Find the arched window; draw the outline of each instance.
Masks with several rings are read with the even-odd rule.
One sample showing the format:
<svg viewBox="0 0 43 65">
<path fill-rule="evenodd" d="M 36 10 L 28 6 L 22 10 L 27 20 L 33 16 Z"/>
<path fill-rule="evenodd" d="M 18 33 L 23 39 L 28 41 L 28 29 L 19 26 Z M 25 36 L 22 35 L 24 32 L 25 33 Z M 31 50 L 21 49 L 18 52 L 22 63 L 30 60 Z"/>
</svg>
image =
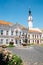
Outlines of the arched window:
<svg viewBox="0 0 43 65">
<path fill-rule="evenodd" d="M 21 45 L 21 40 L 19 41 L 20 43 Z"/>
<path fill-rule="evenodd" d="M 8 39 L 6 39 L 6 44 L 8 44 Z"/>
<path fill-rule="evenodd" d="M 8 35 L 8 31 L 6 31 L 6 35 Z"/>
<path fill-rule="evenodd" d="M 41 34 L 40 37 L 41 39 Z"/>
<path fill-rule="evenodd" d="M 1 30 L 1 35 L 3 35 L 3 30 Z"/>
<path fill-rule="evenodd" d="M 33 37 L 34 39 L 34 35 L 33 33 Z"/>
<path fill-rule="evenodd" d="M 14 31 L 11 31 L 11 35 L 13 35 Z"/>
<path fill-rule="evenodd" d="M 1 39 L 1 45 L 3 43 L 3 39 Z"/>
</svg>

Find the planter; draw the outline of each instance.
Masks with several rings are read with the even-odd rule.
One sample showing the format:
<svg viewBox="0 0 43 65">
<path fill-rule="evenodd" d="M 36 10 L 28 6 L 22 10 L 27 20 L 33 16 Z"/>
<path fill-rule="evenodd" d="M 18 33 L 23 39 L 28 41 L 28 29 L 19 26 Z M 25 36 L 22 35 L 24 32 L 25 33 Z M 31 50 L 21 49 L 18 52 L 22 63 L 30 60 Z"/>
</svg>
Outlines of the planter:
<svg viewBox="0 0 43 65">
<path fill-rule="evenodd" d="M 21 44 L 24 46 L 27 46 L 26 42 L 25 44 Z"/>
</svg>

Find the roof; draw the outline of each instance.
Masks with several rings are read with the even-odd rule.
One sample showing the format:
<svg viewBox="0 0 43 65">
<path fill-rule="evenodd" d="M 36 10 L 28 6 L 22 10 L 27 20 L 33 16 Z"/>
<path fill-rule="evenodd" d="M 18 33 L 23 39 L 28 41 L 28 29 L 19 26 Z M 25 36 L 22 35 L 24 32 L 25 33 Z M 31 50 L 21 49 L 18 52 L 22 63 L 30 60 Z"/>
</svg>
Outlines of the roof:
<svg viewBox="0 0 43 65">
<path fill-rule="evenodd" d="M 27 30 L 29 29 L 24 26 L 24 25 L 20 26 L 22 27 L 22 30 Z"/>
<path fill-rule="evenodd" d="M 25 26 L 18 23 L 17 22 L 14 26 L 20 27 L 22 30 L 27 30 L 27 28 Z"/>
<path fill-rule="evenodd" d="M 42 31 L 41 30 L 37 28 L 33 28 L 28 30 L 28 28 L 27 28 L 23 25 L 21 25 L 22 30 L 27 30 L 32 33 L 42 33 Z M 12 25 L 12 23 L 11 22 L 7 22 L 2 20 L 0 20 L 0 26 L 1 24 L 4 25 Z"/>
<path fill-rule="evenodd" d="M 0 20 L 0 26 L 1 24 L 4 25 L 11 25 L 12 23 L 11 22 L 7 22 L 2 20 Z"/>
<path fill-rule="evenodd" d="M 33 28 L 34 29 L 29 29 L 29 32 L 34 33 L 41 33 L 43 32 L 39 29 Z"/>
</svg>

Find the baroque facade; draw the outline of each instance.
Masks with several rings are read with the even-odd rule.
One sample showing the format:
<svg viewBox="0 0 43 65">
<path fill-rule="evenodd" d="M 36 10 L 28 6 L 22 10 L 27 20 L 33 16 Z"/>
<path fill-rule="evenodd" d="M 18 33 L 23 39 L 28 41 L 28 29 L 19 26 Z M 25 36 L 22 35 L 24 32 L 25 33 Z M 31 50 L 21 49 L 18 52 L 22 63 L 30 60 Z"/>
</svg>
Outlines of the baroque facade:
<svg viewBox="0 0 43 65">
<path fill-rule="evenodd" d="M 14 44 L 19 45 L 23 44 L 24 43 L 28 44 L 35 43 L 33 44 L 38 44 L 42 43 L 42 31 L 38 28 L 33 28 L 33 24 L 31 23 L 33 23 L 31 11 L 29 10 L 28 24 L 28 28 L 26 28 L 26 27 L 22 25 L 17 23 L 15 24 L 13 24 L 9 22 L 7 22 L 0 20 L 0 45 L 3 44 L 9 44 L 9 42 L 14 42 Z"/>
</svg>

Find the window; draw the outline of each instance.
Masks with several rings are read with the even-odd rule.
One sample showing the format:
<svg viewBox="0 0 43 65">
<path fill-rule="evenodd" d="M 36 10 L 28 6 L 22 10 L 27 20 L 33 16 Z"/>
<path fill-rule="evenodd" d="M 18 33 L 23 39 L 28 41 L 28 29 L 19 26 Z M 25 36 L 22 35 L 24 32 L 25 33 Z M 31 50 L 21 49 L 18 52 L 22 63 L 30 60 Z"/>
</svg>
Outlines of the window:
<svg viewBox="0 0 43 65">
<path fill-rule="evenodd" d="M 39 44 L 39 40 L 37 40 L 37 44 Z"/>
<path fill-rule="evenodd" d="M 6 44 L 8 44 L 8 39 L 6 39 Z"/>
<path fill-rule="evenodd" d="M 30 39 L 29 42 L 30 44 Z"/>
<path fill-rule="evenodd" d="M 20 34 L 21 36 L 21 31 Z"/>
<path fill-rule="evenodd" d="M 1 45 L 3 43 L 3 39 L 1 39 Z"/>
<path fill-rule="evenodd" d="M 8 35 L 8 31 L 6 31 L 6 35 Z"/>
<path fill-rule="evenodd" d="M 25 39 L 25 43 L 27 43 L 27 39 Z"/>
<path fill-rule="evenodd" d="M 3 30 L 1 30 L 1 35 L 3 35 Z"/>
<path fill-rule="evenodd" d="M 34 44 L 34 39 L 33 42 Z"/>
<path fill-rule="evenodd" d="M 16 44 L 18 44 L 18 41 L 16 39 Z"/>
<path fill-rule="evenodd" d="M 36 39 L 35 42 L 36 44 Z"/>
<path fill-rule="evenodd" d="M 33 37 L 34 39 L 34 34 Z"/>
<path fill-rule="evenodd" d="M 41 34 L 40 37 L 41 39 Z"/>
<path fill-rule="evenodd" d="M 36 34 L 35 37 L 36 39 Z"/>
<path fill-rule="evenodd" d="M 16 37 L 18 35 L 18 31 L 16 31 Z"/>
<path fill-rule="evenodd" d="M 24 36 L 24 33 L 21 35 Z"/>
<path fill-rule="evenodd" d="M 13 42 L 13 39 L 11 39 L 11 42 Z"/>
<path fill-rule="evenodd" d="M 13 35 L 13 31 L 11 31 L 11 35 Z"/>
<path fill-rule="evenodd" d="M 38 34 L 37 37 L 38 39 Z"/>
<path fill-rule="evenodd" d="M 27 34 L 25 36 L 27 39 Z"/>
<path fill-rule="evenodd" d="M 20 43 L 21 45 L 21 41 L 20 39 Z"/>
<path fill-rule="evenodd" d="M 27 36 L 30 38 L 30 35 Z"/>
</svg>

